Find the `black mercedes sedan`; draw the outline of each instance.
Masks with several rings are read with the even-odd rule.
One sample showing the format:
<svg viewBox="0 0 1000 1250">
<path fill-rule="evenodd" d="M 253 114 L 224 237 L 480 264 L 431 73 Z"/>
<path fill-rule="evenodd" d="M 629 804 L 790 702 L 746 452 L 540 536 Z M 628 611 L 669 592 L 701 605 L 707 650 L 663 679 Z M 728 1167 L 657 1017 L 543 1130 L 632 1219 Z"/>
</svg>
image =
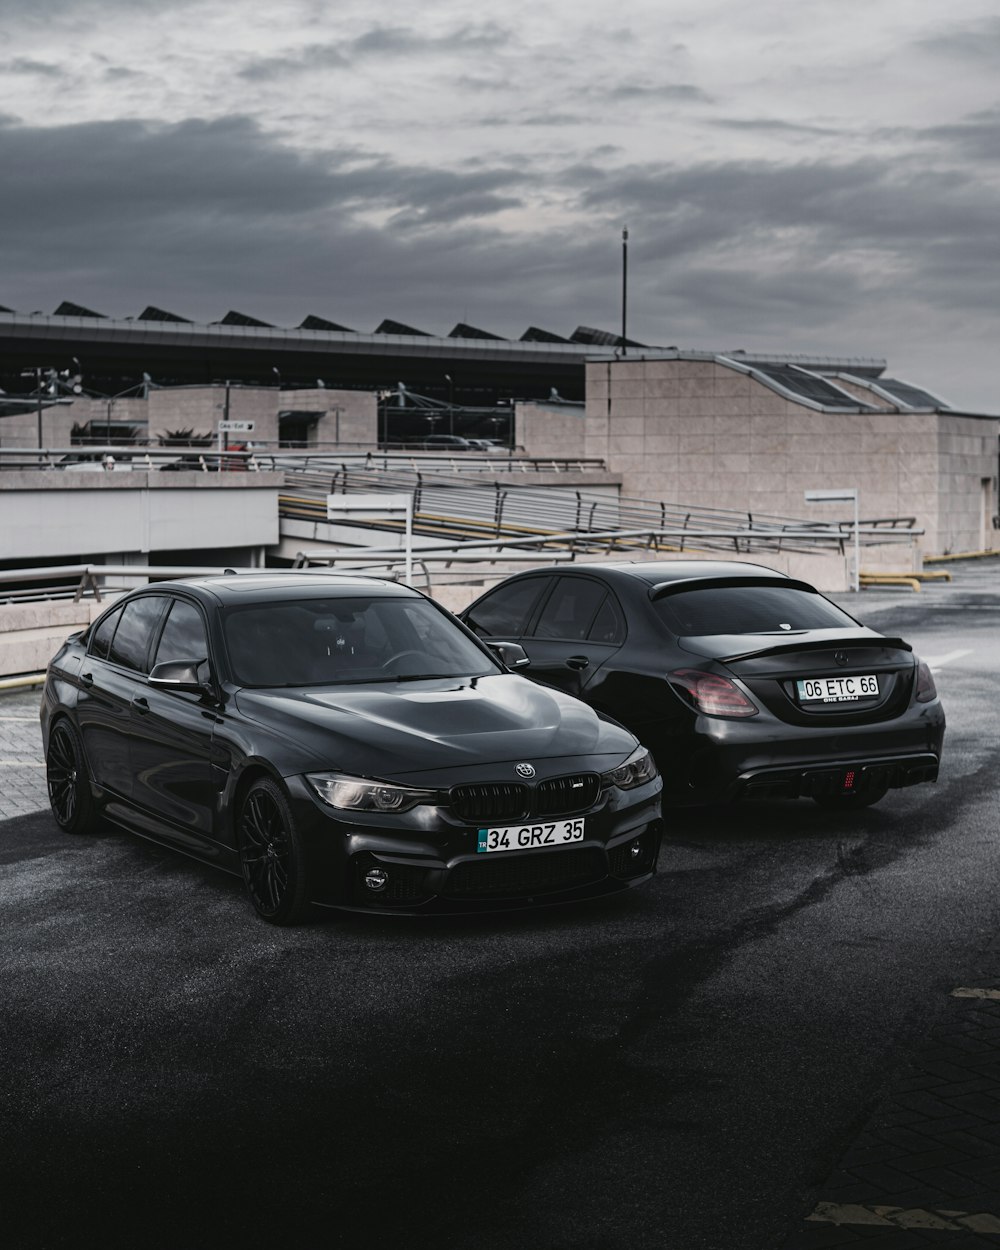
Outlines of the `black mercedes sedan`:
<svg viewBox="0 0 1000 1250">
<path fill-rule="evenodd" d="M 937 779 L 946 719 L 929 669 L 905 642 L 864 627 L 810 585 L 761 566 L 738 562 L 679 560 L 565 566 L 513 575 L 479 598 L 460 616 L 486 643 L 519 642 L 531 663 L 522 670 L 539 682 L 574 695 L 628 727 L 652 751 L 664 780 L 664 800 L 676 804 L 710 804 L 752 797 L 810 797 L 823 806 L 851 809 L 876 803 L 889 789 Z"/>
<path fill-rule="evenodd" d="M 518 647 L 488 647 L 436 603 L 414 590 L 372 577 L 251 572 L 149 585 L 118 600 L 85 631 L 70 638 L 49 665 L 41 712 L 49 795 L 55 819 L 66 832 L 86 832 L 103 819 L 240 875 L 258 915 L 277 925 L 303 920 L 316 906 L 411 914 L 470 912 L 576 900 L 623 890 L 649 880 L 655 870 L 660 838 L 660 779 L 650 755 L 627 730 L 567 694 L 538 686 L 506 667 L 524 656 Z"/>
</svg>

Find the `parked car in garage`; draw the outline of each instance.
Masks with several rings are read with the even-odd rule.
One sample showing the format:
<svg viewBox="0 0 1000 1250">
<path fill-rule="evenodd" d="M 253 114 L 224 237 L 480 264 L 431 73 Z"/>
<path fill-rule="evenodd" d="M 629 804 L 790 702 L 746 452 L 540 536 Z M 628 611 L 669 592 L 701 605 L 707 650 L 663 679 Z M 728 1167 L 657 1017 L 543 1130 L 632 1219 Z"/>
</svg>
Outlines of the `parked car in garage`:
<svg viewBox="0 0 1000 1250">
<path fill-rule="evenodd" d="M 514 575 L 476 600 L 460 616 L 486 643 L 519 642 L 531 663 L 523 670 L 535 680 L 578 697 L 627 726 L 653 752 L 663 776 L 665 801 L 704 804 L 753 797 L 811 797 L 824 806 L 853 809 L 877 802 L 889 789 L 937 779 L 946 719 L 929 669 L 904 641 L 863 626 L 810 585 L 761 566 L 735 562 L 681 560 L 564 566 Z"/>
<path fill-rule="evenodd" d="M 49 665 L 41 712 L 49 795 L 56 822 L 68 832 L 87 832 L 102 818 L 240 875 L 260 917 L 276 924 L 295 923 L 316 905 L 395 913 L 455 913 L 565 902 L 621 891 L 649 880 L 655 869 L 660 836 L 660 781 L 650 754 L 628 731 L 562 691 L 544 689 L 506 668 L 524 655 L 518 647 L 487 647 L 437 604 L 416 591 L 375 577 L 250 573 L 153 584 L 123 597 L 61 648 Z"/>
</svg>

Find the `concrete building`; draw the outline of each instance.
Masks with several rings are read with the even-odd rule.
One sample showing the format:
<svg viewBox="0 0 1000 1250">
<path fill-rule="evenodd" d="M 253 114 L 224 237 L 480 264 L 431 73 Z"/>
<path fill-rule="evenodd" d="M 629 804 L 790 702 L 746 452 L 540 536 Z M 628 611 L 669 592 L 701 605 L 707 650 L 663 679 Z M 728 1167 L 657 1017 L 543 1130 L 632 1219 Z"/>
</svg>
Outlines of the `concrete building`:
<svg viewBox="0 0 1000 1250">
<path fill-rule="evenodd" d="M 43 446 L 68 449 L 82 430 L 89 440 L 117 441 L 130 435 L 157 446 L 182 430 L 216 442 L 219 421 L 227 420 L 253 423 L 252 433 L 227 435 L 225 442 L 255 442 L 275 448 L 280 441 L 307 445 L 326 444 L 372 450 L 377 444 L 377 396 L 371 392 L 317 388 L 298 390 L 228 384 L 148 389 L 147 395 L 101 399 L 81 397 L 42 410 L 41 419 Z M 33 410 L 0 420 L 0 449 L 37 448 L 39 416 Z"/>
<path fill-rule="evenodd" d="M 519 432 L 529 454 L 548 455 L 572 442 L 588 456 L 603 458 L 611 472 L 621 475 L 624 496 L 821 520 L 845 518 L 844 504 L 806 505 L 803 492 L 811 489 L 857 487 L 862 518 L 913 517 L 926 532 L 920 544 L 924 555 L 996 548 L 999 416 L 957 412 L 931 394 L 886 376 L 884 360 L 753 357 L 672 350 L 608 355 L 588 361 L 585 408 L 536 406 Z"/>
</svg>

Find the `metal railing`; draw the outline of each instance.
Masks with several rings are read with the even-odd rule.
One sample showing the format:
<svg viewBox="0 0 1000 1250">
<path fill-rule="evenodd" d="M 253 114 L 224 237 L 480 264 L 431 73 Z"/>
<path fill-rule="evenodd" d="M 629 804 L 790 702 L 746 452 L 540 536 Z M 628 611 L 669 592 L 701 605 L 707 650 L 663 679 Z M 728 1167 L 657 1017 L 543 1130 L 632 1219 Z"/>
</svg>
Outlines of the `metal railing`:
<svg viewBox="0 0 1000 1250">
<path fill-rule="evenodd" d="M 84 466 L 98 470 L 109 455 L 117 471 L 127 468 L 146 472 L 179 467 L 211 472 L 219 468 L 221 459 L 227 468 L 243 465 L 252 470 L 331 473 L 365 471 L 413 473 L 534 475 L 605 472 L 607 467 L 601 458 L 577 457 L 530 457 L 515 448 L 494 453 L 468 452 L 453 454 L 438 452 L 376 451 L 362 447 L 352 453 L 336 448 L 291 449 L 255 443 L 244 452 L 211 446 L 158 446 L 138 444 L 98 443 L 57 448 L 0 448 L 0 470 L 79 470 Z"/>
<path fill-rule="evenodd" d="M 481 539 L 497 542 L 519 538 L 540 545 L 572 543 L 576 550 L 620 549 L 644 541 L 646 546 L 669 551 L 716 550 L 745 553 L 759 550 L 805 552 L 824 547 L 843 551 L 845 542 L 854 535 L 853 521 L 820 522 L 779 515 L 645 500 L 576 489 L 535 487 L 507 480 L 478 483 L 466 476 L 443 476 L 418 470 L 383 472 L 370 467 L 361 471 L 345 463 L 325 474 L 306 469 L 286 473 L 286 489 L 279 497 L 279 515 L 293 520 L 326 521 L 326 496 L 351 492 L 413 494 L 415 534 L 442 542 Z M 913 517 L 867 518 L 858 527 L 862 543 L 912 543 L 921 533 Z M 393 530 L 393 524 L 379 523 L 378 529 Z"/>
</svg>

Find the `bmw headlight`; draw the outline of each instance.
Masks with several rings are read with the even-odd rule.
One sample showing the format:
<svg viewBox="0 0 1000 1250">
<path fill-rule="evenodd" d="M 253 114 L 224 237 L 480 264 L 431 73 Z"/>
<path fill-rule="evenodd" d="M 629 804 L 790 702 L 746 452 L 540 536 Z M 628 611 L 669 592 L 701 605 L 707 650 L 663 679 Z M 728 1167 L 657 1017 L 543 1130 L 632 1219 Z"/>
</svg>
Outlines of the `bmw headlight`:
<svg viewBox="0 0 1000 1250">
<path fill-rule="evenodd" d="M 650 753 L 646 748 L 640 746 L 629 756 L 627 760 L 616 768 L 602 774 L 602 783 L 606 786 L 612 785 L 624 790 L 630 790 L 655 779 L 659 773 Z"/>
<path fill-rule="evenodd" d="M 332 807 L 345 810 L 396 813 L 404 812 L 423 802 L 430 802 L 436 795 L 436 791 L 412 788 L 330 772 L 307 774 L 305 778 L 321 800 Z"/>
</svg>

